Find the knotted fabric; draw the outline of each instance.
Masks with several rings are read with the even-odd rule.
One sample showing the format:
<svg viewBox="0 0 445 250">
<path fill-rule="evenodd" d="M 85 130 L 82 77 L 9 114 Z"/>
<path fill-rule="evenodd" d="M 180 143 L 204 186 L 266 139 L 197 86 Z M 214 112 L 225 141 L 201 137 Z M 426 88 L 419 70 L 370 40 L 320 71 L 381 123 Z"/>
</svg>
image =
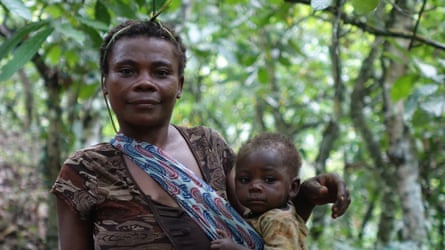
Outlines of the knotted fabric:
<svg viewBox="0 0 445 250">
<path fill-rule="evenodd" d="M 138 166 L 142 169 L 162 187 L 182 208 L 203 230 L 211 240 L 220 239 L 217 229 L 224 230 L 235 242 L 251 249 L 263 249 L 263 242 L 260 236 L 235 210 L 225 199 L 220 196 L 203 180 L 182 164 L 169 156 L 159 148 L 146 142 L 138 142 L 132 138 L 128 137 L 121 133 L 117 133 L 110 143 L 125 154 Z"/>
</svg>

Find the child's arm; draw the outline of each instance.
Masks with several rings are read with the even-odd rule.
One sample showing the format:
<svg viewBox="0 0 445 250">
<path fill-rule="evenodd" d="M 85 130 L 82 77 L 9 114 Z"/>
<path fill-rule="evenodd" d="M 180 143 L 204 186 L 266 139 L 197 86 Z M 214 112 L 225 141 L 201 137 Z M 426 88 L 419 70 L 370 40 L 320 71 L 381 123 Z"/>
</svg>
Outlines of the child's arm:
<svg viewBox="0 0 445 250">
<path fill-rule="evenodd" d="M 225 232 L 221 230 L 217 230 L 220 235 L 223 238 L 215 240 L 211 242 L 210 249 L 229 250 L 245 250 L 249 248 L 247 248 L 232 241 L 232 240 Z"/>
<path fill-rule="evenodd" d="M 291 208 L 291 210 L 279 213 L 267 214 L 261 218 L 258 222 L 260 227 L 260 231 L 262 235 L 264 242 L 264 250 L 278 250 L 285 249 L 304 250 L 308 249 L 305 242 L 308 234 L 308 230 L 302 218 L 294 216 L 295 210 Z"/>
</svg>

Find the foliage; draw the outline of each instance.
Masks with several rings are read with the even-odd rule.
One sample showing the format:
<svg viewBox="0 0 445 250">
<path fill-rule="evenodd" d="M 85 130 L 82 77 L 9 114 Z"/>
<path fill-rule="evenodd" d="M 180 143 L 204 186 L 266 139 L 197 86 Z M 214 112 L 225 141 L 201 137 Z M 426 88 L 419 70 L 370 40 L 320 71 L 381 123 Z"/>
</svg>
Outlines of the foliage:
<svg viewBox="0 0 445 250">
<path fill-rule="evenodd" d="M 204 125 L 218 129 L 234 148 L 254 133 L 266 130 L 277 130 L 293 137 L 306 161 L 302 173 L 304 178 L 320 171 L 334 171 L 342 174 L 352 192 L 353 203 L 345 216 L 336 220 L 311 220 L 309 227 L 321 227 L 321 235 L 310 239 L 314 249 L 358 249 L 378 247 L 381 216 L 386 210 L 384 199 L 388 196 L 395 204 L 391 213 L 394 226 L 388 234 L 390 241 L 381 249 L 403 249 L 409 242 L 400 237 L 406 215 L 401 205 L 404 198 L 394 189 L 387 191 L 389 185 L 383 172 L 400 170 L 393 156 L 389 116 L 389 110 L 402 117 L 405 136 L 411 144 L 414 162 L 419 163 L 417 180 L 422 190 L 422 202 L 428 227 L 427 248 L 444 249 L 443 231 L 445 188 L 444 177 L 445 149 L 445 102 L 444 67 L 445 40 L 442 24 L 445 2 L 441 0 L 425 1 L 288 0 L 224 1 L 207 0 L 203 1 L 172 1 L 159 19 L 173 24 L 181 31 L 188 46 L 188 57 L 184 95 L 179 101 L 174 114 L 174 123 L 184 125 Z M 98 49 L 103 35 L 110 27 L 126 18 L 146 18 L 153 13 L 152 1 L 137 0 L 37 1 L 2 0 L 0 11 L 0 89 L 2 129 L 15 128 L 41 140 L 41 158 L 32 160 L 31 166 L 47 171 L 58 168 L 65 157 L 79 147 L 108 139 L 113 133 L 101 96 L 98 68 Z M 398 9 L 413 22 L 404 29 L 387 28 Z M 59 150 L 55 161 L 51 161 L 51 145 L 57 142 Z M 382 165 L 378 165 L 372 146 L 376 144 Z M 363 99 L 354 98 L 359 86 L 363 86 Z M 50 185 L 55 177 L 48 173 L 45 185 Z M 403 72 L 387 65 L 404 64 Z M 358 110 L 364 124 L 351 114 Z M 157 10 L 167 1 L 155 1 Z M 324 219 L 328 213 L 321 211 Z M 369 59 L 375 51 L 374 60 Z"/>
</svg>

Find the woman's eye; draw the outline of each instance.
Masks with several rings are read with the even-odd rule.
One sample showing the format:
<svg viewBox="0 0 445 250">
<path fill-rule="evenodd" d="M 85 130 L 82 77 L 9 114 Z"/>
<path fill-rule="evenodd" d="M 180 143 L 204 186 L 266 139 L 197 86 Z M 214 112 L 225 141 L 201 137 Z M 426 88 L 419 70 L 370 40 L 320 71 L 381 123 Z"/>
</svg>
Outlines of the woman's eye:
<svg viewBox="0 0 445 250">
<path fill-rule="evenodd" d="M 132 75 L 134 71 L 132 69 L 128 68 L 123 68 L 119 70 L 119 73 L 123 76 L 128 76 Z"/>
<path fill-rule="evenodd" d="M 156 74 L 159 78 L 165 78 L 170 75 L 170 71 L 166 70 L 158 70 L 157 69 Z"/>
</svg>

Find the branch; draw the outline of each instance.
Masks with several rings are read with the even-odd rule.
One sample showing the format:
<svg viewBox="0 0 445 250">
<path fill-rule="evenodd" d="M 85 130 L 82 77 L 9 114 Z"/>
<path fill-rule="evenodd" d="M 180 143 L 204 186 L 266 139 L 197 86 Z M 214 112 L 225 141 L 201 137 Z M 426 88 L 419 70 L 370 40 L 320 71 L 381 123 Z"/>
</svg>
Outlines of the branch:
<svg viewBox="0 0 445 250">
<path fill-rule="evenodd" d="M 398 38 L 409 39 L 412 41 L 416 41 L 421 43 L 441 50 L 445 50 L 445 44 L 432 40 L 422 36 L 410 31 L 390 30 L 386 30 L 380 29 L 369 24 L 365 22 L 358 20 L 357 19 L 346 15 L 342 15 L 342 20 L 345 24 L 349 24 L 357 27 L 369 33 L 377 36 L 392 37 Z M 306 4 L 306 5 L 310 5 L 310 0 L 285 0 L 286 2 Z M 324 9 L 323 12 L 328 12 L 334 15 L 337 15 L 337 9 L 333 7 L 329 7 L 331 8 Z"/>
<path fill-rule="evenodd" d="M 421 5 L 421 10 L 419 11 L 418 16 L 416 23 L 414 27 L 414 35 L 416 35 L 418 29 L 418 25 L 419 26 L 422 15 L 425 9 L 426 4 L 426 0 L 423 0 L 422 7 Z M 410 43 L 409 47 L 410 49 L 414 46 L 413 45 L 414 40 L 411 40 Z"/>
<path fill-rule="evenodd" d="M 373 70 L 374 70 L 372 66 L 377 55 L 377 49 L 380 45 L 380 41 L 375 41 L 367 57 L 363 63 L 360 69 L 358 77 L 354 80 L 354 87 L 350 99 L 351 99 L 350 106 L 350 115 L 353 125 L 359 132 L 377 168 L 383 168 L 385 164 L 379 144 L 368 125 L 363 111 L 364 107 L 364 99 L 366 95 L 365 90 L 365 83 L 373 77 Z"/>
<path fill-rule="evenodd" d="M 349 24 L 356 26 L 369 33 L 379 36 L 392 37 L 408 39 L 417 41 L 427 45 L 438 49 L 445 50 L 445 44 L 437 42 L 433 40 L 430 40 L 422 36 L 413 33 L 409 31 L 387 30 L 379 29 L 364 22 L 353 19 L 348 17 L 343 18 L 344 23 Z"/>
</svg>

